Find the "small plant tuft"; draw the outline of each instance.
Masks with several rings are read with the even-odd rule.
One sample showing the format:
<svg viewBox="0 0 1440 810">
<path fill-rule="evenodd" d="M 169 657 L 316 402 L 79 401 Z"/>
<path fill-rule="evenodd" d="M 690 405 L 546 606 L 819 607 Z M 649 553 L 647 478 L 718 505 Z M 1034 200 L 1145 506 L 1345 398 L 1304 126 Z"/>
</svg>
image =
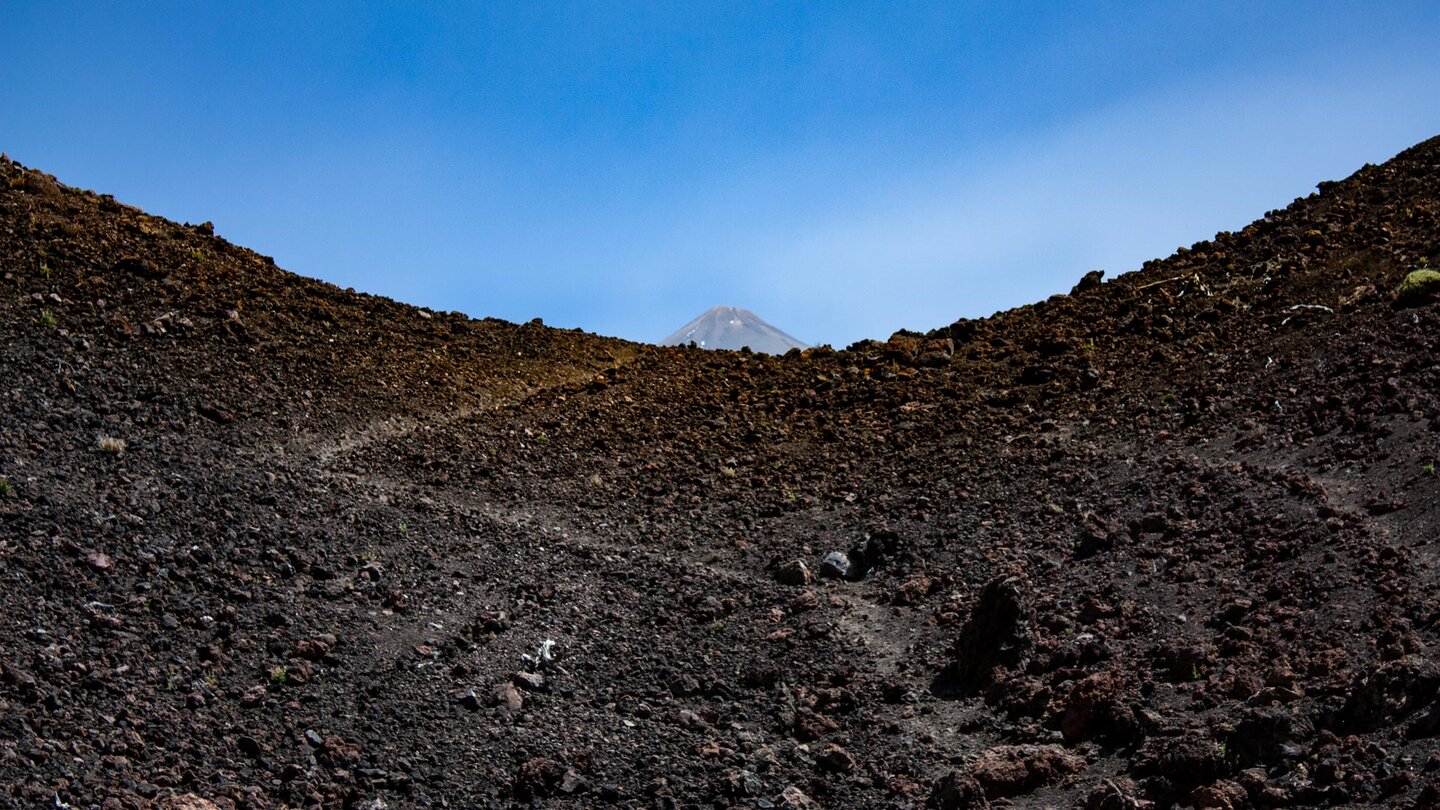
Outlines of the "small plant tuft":
<svg viewBox="0 0 1440 810">
<path fill-rule="evenodd" d="M 1422 266 L 1411 272 L 1405 277 L 1396 292 L 1396 302 L 1403 305 L 1414 305 L 1424 303 L 1440 295 L 1440 273 L 1428 267 Z"/>
<path fill-rule="evenodd" d="M 277 685 L 283 685 L 288 680 L 288 674 L 285 667 L 281 666 L 274 666 L 269 673 L 269 678 L 271 683 Z"/>
<path fill-rule="evenodd" d="M 1422 468 L 1422 473 L 1432 476 L 1436 476 L 1436 464 L 1433 462 L 1425 464 Z"/>
<path fill-rule="evenodd" d="M 57 323 L 57 318 L 51 310 L 47 309 L 41 311 L 40 319 L 42 324 L 48 327 L 54 327 Z"/>
<path fill-rule="evenodd" d="M 0 497 L 11 495 L 14 490 L 12 486 L 7 479 L 0 478 Z"/>
<path fill-rule="evenodd" d="M 117 455 L 125 452 L 128 446 L 124 439 L 102 435 L 98 436 L 94 446 L 97 451 L 104 453 Z"/>
</svg>

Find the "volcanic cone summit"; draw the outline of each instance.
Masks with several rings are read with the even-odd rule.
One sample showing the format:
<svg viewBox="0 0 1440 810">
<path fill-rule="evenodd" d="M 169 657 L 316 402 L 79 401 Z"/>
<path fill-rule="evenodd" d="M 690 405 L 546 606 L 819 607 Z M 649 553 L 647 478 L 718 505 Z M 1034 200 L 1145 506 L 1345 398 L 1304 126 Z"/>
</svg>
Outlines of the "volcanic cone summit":
<svg viewBox="0 0 1440 810">
<path fill-rule="evenodd" d="M 747 309 L 728 306 L 717 306 L 708 310 L 662 341 L 661 345 L 672 346 L 694 343 L 702 348 L 736 350 L 747 347 L 753 351 L 774 354 L 783 354 L 793 348 L 807 348 L 806 344 L 768 323 Z"/>
</svg>

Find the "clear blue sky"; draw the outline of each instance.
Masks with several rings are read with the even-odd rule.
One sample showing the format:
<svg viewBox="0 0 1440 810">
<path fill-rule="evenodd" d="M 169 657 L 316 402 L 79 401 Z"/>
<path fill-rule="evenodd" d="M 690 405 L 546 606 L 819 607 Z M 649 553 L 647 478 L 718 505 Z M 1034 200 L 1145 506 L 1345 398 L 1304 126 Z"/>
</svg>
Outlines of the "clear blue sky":
<svg viewBox="0 0 1440 810">
<path fill-rule="evenodd" d="M 0 0 L 0 148 L 17 160 L 179 221 L 214 220 L 219 235 L 272 256 L 289 270 L 421 305 L 657 341 L 713 304 L 746 306 L 805 341 L 844 344 L 904 327 L 922 329 L 1047 297 L 1096 267 L 1114 274 L 1249 220 L 1440 131 L 1440 2 L 820 3 L 660 2 L 214 3 Z"/>
</svg>

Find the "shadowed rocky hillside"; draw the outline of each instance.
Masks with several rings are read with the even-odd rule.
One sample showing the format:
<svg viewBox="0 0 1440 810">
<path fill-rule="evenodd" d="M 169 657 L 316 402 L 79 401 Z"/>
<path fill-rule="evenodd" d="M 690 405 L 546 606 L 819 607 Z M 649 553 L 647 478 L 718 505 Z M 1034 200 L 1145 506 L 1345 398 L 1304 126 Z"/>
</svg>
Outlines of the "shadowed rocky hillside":
<svg viewBox="0 0 1440 810">
<path fill-rule="evenodd" d="M 1440 307 L 1431 287 L 1395 294 L 1411 271 L 1440 264 L 1440 140 L 1431 140 L 1256 222 L 1109 281 L 1087 275 L 1069 295 L 936 331 L 778 357 L 635 345 L 579 333 L 427 312 L 294 276 L 196 226 L 178 225 L 0 161 L 0 725 L 0 803 L 20 807 L 934 807 L 1036 806 L 1135 807 L 1431 806 L 1440 801 L 1440 689 L 1437 500 L 1440 496 Z"/>
</svg>

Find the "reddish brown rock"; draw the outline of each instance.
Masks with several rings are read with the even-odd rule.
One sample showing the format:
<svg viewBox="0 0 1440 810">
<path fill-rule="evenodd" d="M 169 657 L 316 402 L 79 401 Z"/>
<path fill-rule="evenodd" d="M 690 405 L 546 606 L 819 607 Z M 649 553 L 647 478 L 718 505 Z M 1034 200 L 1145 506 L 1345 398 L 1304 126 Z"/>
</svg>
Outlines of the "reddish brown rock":
<svg viewBox="0 0 1440 810">
<path fill-rule="evenodd" d="M 776 573 L 777 580 L 782 584 L 800 586 L 812 584 L 815 580 L 815 576 L 804 562 L 798 560 L 794 560 L 781 566 Z"/>
<path fill-rule="evenodd" d="M 1232 810 L 1248 806 L 1247 790 L 1233 781 L 1221 780 L 1209 785 L 1195 788 L 1190 794 L 1190 801 L 1201 810 Z"/>
<path fill-rule="evenodd" d="M 1010 797 L 1026 793 L 1040 786 L 1054 783 L 1085 769 L 1084 759 L 1057 746 L 1018 745 L 997 747 L 987 750 L 972 767 L 971 773 L 990 798 Z"/>
<path fill-rule="evenodd" d="M 1076 683 L 1066 698 L 1060 720 L 1060 728 L 1067 741 L 1077 741 L 1092 736 L 1116 734 L 1127 737 L 1134 729 L 1135 724 L 1130 711 L 1123 701 L 1127 686 L 1127 679 L 1122 671 L 1111 670 L 1089 676 Z"/>
<path fill-rule="evenodd" d="M 816 764 L 818 769 L 823 772 L 837 774 L 848 775 L 854 773 L 856 765 L 854 758 L 843 748 L 832 743 L 824 746 L 816 758 Z"/>
<path fill-rule="evenodd" d="M 514 684 L 509 682 L 502 682 L 493 686 L 490 693 L 490 699 L 491 705 L 497 706 L 508 713 L 519 712 L 524 706 L 524 697 Z"/>
<path fill-rule="evenodd" d="M 556 760 L 544 757 L 537 757 L 526 761 L 520 767 L 514 778 L 513 787 L 516 797 L 524 801 L 551 796 L 561 785 L 565 779 L 567 768 Z"/>
<path fill-rule="evenodd" d="M 926 810 L 987 810 L 990 806 L 983 788 L 971 774 L 953 770 L 949 774 L 936 781 L 926 801 Z"/>
</svg>

